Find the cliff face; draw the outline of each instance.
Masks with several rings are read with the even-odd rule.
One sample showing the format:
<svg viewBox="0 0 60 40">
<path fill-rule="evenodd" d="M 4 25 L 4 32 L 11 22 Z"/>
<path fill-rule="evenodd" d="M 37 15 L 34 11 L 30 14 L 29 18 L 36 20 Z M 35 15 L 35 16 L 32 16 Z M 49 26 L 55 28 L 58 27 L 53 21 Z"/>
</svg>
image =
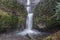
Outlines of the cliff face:
<svg viewBox="0 0 60 40">
<path fill-rule="evenodd" d="M 42 25 L 48 26 L 53 24 L 56 23 L 57 19 L 56 21 L 57 17 L 56 16 L 56 0 L 42 0 L 38 5 L 36 8 L 34 14 L 35 12 L 34 17 L 35 15 L 34 21 L 35 19 L 35 23 L 38 27 L 42 22 Z"/>
<path fill-rule="evenodd" d="M 60 9 L 56 7 L 58 4 L 56 0 L 44 0 L 46 1 L 41 1 L 36 8 L 34 14 L 35 12 L 34 17 L 34 22 L 36 27 L 34 28 L 41 30 L 42 28 L 44 32 L 44 29 L 46 31 L 50 31 L 48 32 L 52 31 L 50 32 L 55 31 L 60 29 L 60 20 L 59 19 L 60 19 L 57 14 L 59 14 L 60 12 L 59 13 L 55 12 Z M 56 8 L 57 8 L 57 9 L 56 10 Z M 58 18 L 58 21 L 57 19 Z"/>
<path fill-rule="evenodd" d="M 7 28 L 7 29 L 10 29 L 13 28 L 14 29 L 14 28 L 17 28 L 18 29 L 18 28 L 24 28 L 25 27 L 26 16 L 27 16 L 27 13 L 23 5 L 21 5 L 21 4 L 17 3 L 17 1 L 16 0 L 0 0 L 0 9 L 1 11 L 0 11 L 0 19 L 1 21 L 0 21 L 0 28 L 1 30 L 5 30 Z M 56 0 L 41 0 L 41 2 L 37 5 L 37 7 L 35 8 L 35 10 L 34 10 L 34 28 L 41 29 L 42 28 L 52 27 L 53 24 L 54 26 L 60 23 L 57 23 L 57 20 L 56 19 L 57 19 L 57 15 L 56 15 Z M 2 15 L 5 15 L 5 16 L 2 16 Z M 5 25 L 8 27 L 5 27 Z M 9 15 L 9 17 L 7 15 Z M 7 16 L 7 18 L 5 16 Z M 2 25 L 4 25 L 3 27 Z M 7 14 L 7 15 L 4 14 Z M 2 14 L 2 13 L 4 13 Z M 3 23 L 3 24 L 2 23 Z"/>
</svg>

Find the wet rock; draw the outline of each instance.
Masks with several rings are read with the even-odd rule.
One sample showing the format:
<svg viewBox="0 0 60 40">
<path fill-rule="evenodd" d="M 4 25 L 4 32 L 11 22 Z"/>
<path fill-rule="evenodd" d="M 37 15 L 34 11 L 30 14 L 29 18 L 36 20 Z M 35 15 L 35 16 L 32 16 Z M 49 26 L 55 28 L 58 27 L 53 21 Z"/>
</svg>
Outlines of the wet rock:
<svg viewBox="0 0 60 40">
<path fill-rule="evenodd" d="M 28 36 L 24 36 L 16 35 L 14 32 L 13 34 L 9 33 L 10 34 L 1 34 L 0 39 L 1 40 L 41 40 L 45 37 L 39 36 L 41 35 L 33 36 L 30 38 Z"/>
</svg>

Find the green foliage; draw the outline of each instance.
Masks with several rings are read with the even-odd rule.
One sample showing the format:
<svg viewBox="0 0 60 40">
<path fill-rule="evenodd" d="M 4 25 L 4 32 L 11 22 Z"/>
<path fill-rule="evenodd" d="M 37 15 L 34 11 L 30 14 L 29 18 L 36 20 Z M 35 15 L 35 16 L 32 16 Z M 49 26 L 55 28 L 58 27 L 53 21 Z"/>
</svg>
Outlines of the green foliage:
<svg viewBox="0 0 60 40">
<path fill-rule="evenodd" d="M 18 17 L 14 16 L 16 17 L 12 17 L 10 14 L 10 17 L 6 16 L 3 17 L 4 20 L 7 25 L 10 26 L 15 25 L 16 26 L 18 21 Z"/>
<path fill-rule="evenodd" d="M 18 17 L 18 20 L 22 25 L 25 21 L 25 19 L 21 17 Z"/>
<path fill-rule="evenodd" d="M 2 31 L 2 23 L 1 14 L 0 17 L 0 31 Z"/>
<path fill-rule="evenodd" d="M 0 26 L 2 28 L 6 27 L 4 25 L 7 25 L 8 27 L 17 27 L 18 22 L 21 23 L 23 25 L 25 21 L 24 22 L 27 13 L 26 12 L 24 6 L 17 3 L 17 1 L 16 0 L 0 0 L 0 9 L 4 10 L 2 12 L 0 11 L 1 16 L 2 15 L 1 17 L 2 17 L 2 20 L 0 18 L 1 22 L 0 23 L 1 23 L 1 26 Z M 6 11 L 6 12 L 3 12 Z M 4 21 L 4 24 L 3 21 Z M 10 15 L 11 14 L 11 15 Z M 19 24 L 20 25 L 20 24 Z M 4 27 L 3 26 L 4 26 Z M 6 28 L 7 28 L 7 27 Z"/>
<path fill-rule="evenodd" d="M 14 26 L 12 27 L 17 27 L 18 21 L 18 17 L 16 16 L 13 17 L 12 15 L 10 25 Z"/>
<path fill-rule="evenodd" d="M 45 39 L 48 40 L 52 40 L 51 36 L 49 36 Z"/>
<path fill-rule="evenodd" d="M 47 20 L 46 21 L 46 25 L 47 27 L 57 24 L 57 21 L 54 17 L 53 19 Z"/>
<path fill-rule="evenodd" d="M 0 0 L 0 5 L 4 5 L 4 6 L 12 8 L 13 6 L 14 8 L 14 3 L 16 6 L 15 1 L 17 0 Z"/>
<path fill-rule="evenodd" d="M 20 4 L 18 4 L 16 0 L 0 0 L 0 6 L 3 6 L 8 8 L 9 9 L 13 9 L 11 10 L 15 9 L 21 12 L 22 10 L 22 13 L 25 13 L 24 6 Z"/>
<path fill-rule="evenodd" d="M 36 26 L 37 25 L 41 23 L 46 23 L 44 24 L 48 27 L 52 25 L 57 23 L 57 22 L 56 18 L 57 19 L 56 15 L 57 17 L 56 13 L 55 9 L 56 11 L 56 1 L 54 0 L 53 1 L 51 0 L 50 1 L 48 0 L 46 1 L 45 1 L 39 4 L 38 5 L 35 10 L 35 16 L 34 14 L 35 18 L 34 21 Z"/>
<path fill-rule="evenodd" d="M 0 31 L 4 30 L 3 29 L 7 27 L 7 28 L 11 27 L 15 27 L 16 29 L 18 21 L 18 17 L 17 16 L 13 16 L 8 13 L 9 12 L 5 12 L 1 10 L 0 11 Z"/>
<path fill-rule="evenodd" d="M 60 2 L 57 2 L 56 11 L 57 16 L 57 20 L 59 20 L 60 22 Z"/>
</svg>

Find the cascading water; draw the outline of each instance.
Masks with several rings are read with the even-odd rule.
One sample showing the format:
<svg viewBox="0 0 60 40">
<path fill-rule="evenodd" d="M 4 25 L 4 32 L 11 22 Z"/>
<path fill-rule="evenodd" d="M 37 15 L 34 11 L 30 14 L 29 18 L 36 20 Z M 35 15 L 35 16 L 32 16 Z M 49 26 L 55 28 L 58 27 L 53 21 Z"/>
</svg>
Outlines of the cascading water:
<svg viewBox="0 0 60 40">
<path fill-rule="evenodd" d="M 30 5 L 30 0 L 27 0 L 27 4 L 26 9 L 28 14 L 26 24 L 26 29 L 31 30 L 32 29 L 33 19 L 33 13 L 31 11 L 31 5 L 30 7 L 31 3 Z"/>
<path fill-rule="evenodd" d="M 27 29 L 31 30 L 33 25 L 33 13 L 28 13 L 26 24 L 26 29 Z"/>
<path fill-rule="evenodd" d="M 40 33 L 32 30 L 33 24 L 33 14 L 31 6 L 31 4 L 30 0 L 27 0 L 26 7 L 27 12 L 28 14 L 26 22 L 26 29 L 23 31 L 17 34 L 21 35 L 20 34 L 22 35 L 31 34 L 36 34 Z"/>
</svg>

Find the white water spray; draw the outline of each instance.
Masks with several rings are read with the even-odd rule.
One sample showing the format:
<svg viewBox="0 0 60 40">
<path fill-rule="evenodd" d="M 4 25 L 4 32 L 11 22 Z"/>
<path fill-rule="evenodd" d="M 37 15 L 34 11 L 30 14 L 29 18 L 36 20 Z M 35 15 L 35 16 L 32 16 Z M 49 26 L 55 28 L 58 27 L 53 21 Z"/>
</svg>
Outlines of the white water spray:
<svg viewBox="0 0 60 40">
<path fill-rule="evenodd" d="M 30 0 L 27 0 L 27 5 L 28 5 L 32 4 L 30 2 Z"/>
</svg>

